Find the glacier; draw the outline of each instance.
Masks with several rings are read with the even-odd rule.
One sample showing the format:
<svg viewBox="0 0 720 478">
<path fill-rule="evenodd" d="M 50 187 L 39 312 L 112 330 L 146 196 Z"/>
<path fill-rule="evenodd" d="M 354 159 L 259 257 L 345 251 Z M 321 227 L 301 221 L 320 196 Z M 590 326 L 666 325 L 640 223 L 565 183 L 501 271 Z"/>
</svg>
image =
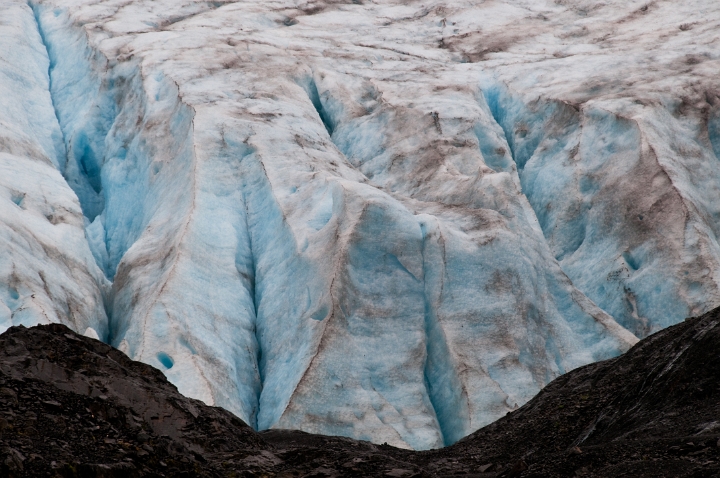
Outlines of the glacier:
<svg viewBox="0 0 720 478">
<path fill-rule="evenodd" d="M 523 404 L 554 378 L 581 365 L 617 356 L 646 335 L 720 305 L 720 91 L 717 86 L 719 6 L 700 0 L 685 1 L 375 1 L 1 0 L 0 29 L 0 328 L 61 322 L 162 370 L 182 393 L 229 410 L 257 429 L 290 428 L 419 449 L 447 446 Z"/>
</svg>

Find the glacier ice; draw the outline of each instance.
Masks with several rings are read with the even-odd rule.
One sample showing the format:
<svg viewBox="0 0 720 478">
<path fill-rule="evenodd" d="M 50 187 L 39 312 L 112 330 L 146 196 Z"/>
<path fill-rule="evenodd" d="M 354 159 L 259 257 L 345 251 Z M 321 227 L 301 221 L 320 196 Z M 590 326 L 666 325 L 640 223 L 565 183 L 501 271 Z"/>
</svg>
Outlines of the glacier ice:
<svg viewBox="0 0 720 478">
<path fill-rule="evenodd" d="M 0 32 L 0 166 L 0 243 L 2 247 L 0 258 L 0 332 L 17 324 L 30 325 L 63 322 L 77 330 L 83 331 L 90 327 L 101 337 L 108 337 L 108 324 L 104 304 L 109 285 L 94 260 L 84 234 L 84 217 L 73 192 L 60 174 L 65 167 L 65 148 L 49 91 L 48 59 L 31 11 L 25 2 L 4 2 Z"/>
<path fill-rule="evenodd" d="M 713 86 L 718 54 L 712 32 L 720 18 L 720 8 L 703 2 L 525 2 L 302 2 L 134 0 L 5 0 L 0 17 L 0 230 L 5 254 L 0 258 L 0 327 L 60 321 L 161 369 L 181 392 L 228 409 L 256 428 L 293 428 L 419 449 L 448 445 L 524 403 L 550 380 L 573 368 L 622 353 L 640 338 L 719 303 L 720 97 Z"/>
</svg>

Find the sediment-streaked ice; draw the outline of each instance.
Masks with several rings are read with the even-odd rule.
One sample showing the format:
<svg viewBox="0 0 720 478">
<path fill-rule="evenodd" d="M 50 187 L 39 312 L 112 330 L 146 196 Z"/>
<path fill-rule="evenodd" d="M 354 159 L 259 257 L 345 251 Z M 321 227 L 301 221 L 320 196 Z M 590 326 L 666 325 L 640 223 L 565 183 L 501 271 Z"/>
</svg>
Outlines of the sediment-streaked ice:
<svg viewBox="0 0 720 478">
<path fill-rule="evenodd" d="M 36 26 L 32 11 L 25 2 L 9 1 L 4 4 L 0 29 L 0 144 L 0 301 L 0 332 L 13 325 L 32 325 L 61 322 L 80 332 L 107 338 L 108 326 L 103 297 L 110 287 L 93 259 L 84 234 L 84 218 L 76 196 L 63 178 L 61 172 L 66 166 L 65 147 L 49 91 L 48 58 Z"/>
<path fill-rule="evenodd" d="M 573 368 L 622 353 L 643 336 L 718 304 L 720 115 L 714 81 L 720 8 L 705 3 L 563 2 L 239 2 L 43 0 L 11 3 L 0 30 L 5 53 L 0 58 L 2 159 L 4 196 L 0 224 L 10 252 L 0 264 L 0 317 L 4 325 L 58 320 L 112 343 L 133 358 L 158 366 L 182 392 L 229 409 L 256 428 L 293 428 L 419 449 L 448 445 L 526 402 L 552 379 Z M 53 314 L 27 316 L 32 304 Z"/>
</svg>

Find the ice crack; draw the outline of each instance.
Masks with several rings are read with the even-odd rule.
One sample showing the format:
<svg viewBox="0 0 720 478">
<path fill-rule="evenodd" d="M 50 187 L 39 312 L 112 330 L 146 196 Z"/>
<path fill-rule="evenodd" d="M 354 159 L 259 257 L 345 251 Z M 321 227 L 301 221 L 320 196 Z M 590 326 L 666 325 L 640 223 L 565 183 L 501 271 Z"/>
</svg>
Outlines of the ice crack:
<svg viewBox="0 0 720 478">
<path fill-rule="evenodd" d="M 54 65 L 49 49 L 45 34 L 40 21 L 37 3 L 31 2 L 27 5 L 31 8 L 37 29 L 44 47 L 49 61 L 48 72 L 49 91 L 54 113 L 59 126 L 60 122 L 58 108 L 55 102 L 55 99 L 52 94 L 53 86 L 52 72 Z M 67 155 L 67 150 L 64 132 L 61 127 L 60 129 L 64 150 L 63 152 L 65 156 Z M 63 175 L 66 164 L 67 158 L 65 157 L 63 163 L 60 164 L 60 171 Z"/>
</svg>

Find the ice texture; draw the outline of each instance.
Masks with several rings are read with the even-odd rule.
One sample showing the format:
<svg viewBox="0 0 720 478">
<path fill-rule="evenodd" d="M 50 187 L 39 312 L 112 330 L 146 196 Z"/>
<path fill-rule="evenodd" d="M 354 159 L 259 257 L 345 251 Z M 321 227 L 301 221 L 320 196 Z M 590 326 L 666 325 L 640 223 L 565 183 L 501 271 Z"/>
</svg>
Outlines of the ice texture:
<svg viewBox="0 0 720 478">
<path fill-rule="evenodd" d="M 450 444 L 526 402 L 552 379 L 578 366 L 619 355 L 643 336 L 720 304 L 720 168 L 720 101 L 716 84 L 720 6 L 701 0 L 648 3 L 636 1 L 555 1 L 351 2 L 136 0 L 5 0 L 0 13 L 0 229 L 5 253 L 0 258 L 0 327 L 60 321 L 161 369 L 182 393 L 230 410 L 256 428 L 293 428 L 424 450 Z"/>
<path fill-rule="evenodd" d="M 13 325 L 32 325 L 60 322 L 80 331 L 93 330 L 96 335 L 108 339 L 108 323 L 104 307 L 104 294 L 109 292 L 109 285 L 94 260 L 84 234 L 84 218 L 76 196 L 61 175 L 66 165 L 65 147 L 49 91 L 48 58 L 31 10 L 25 2 L 10 0 L 3 3 L 0 26 L 0 248 L 0 333 Z"/>
</svg>

